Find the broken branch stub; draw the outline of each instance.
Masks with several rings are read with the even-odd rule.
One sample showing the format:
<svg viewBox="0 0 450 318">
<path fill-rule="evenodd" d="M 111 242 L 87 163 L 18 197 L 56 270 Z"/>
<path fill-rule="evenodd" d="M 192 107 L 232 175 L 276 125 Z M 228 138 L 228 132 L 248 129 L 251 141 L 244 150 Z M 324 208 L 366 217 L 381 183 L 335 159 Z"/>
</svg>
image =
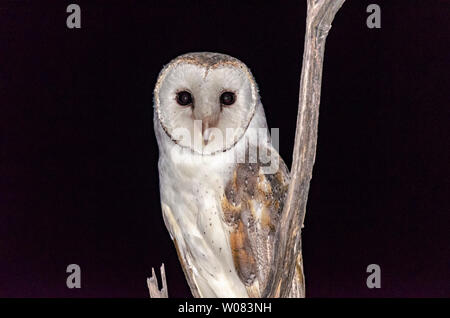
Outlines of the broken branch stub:
<svg viewBox="0 0 450 318">
<path fill-rule="evenodd" d="M 147 285 L 149 289 L 150 297 L 151 298 L 168 298 L 168 293 L 166 279 L 165 272 L 164 263 L 163 263 L 160 268 L 162 284 L 162 288 L 160 289 L 159 290 L 157 278 L 155 274 L 154 268 L 152 268 L 152 274 L 150 278 L 147 278 Z"/>
</svg>

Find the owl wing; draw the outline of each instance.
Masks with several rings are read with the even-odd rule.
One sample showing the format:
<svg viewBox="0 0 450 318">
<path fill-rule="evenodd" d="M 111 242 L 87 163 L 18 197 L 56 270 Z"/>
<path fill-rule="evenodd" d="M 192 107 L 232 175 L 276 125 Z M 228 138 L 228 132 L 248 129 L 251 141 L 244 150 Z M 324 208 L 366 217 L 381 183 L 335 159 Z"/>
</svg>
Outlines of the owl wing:
<svg viewBox="0 0 450 318">
<path fill-rule="evenodd" d="M 265 151 L 271 158 L 275 158 L 278 162 L 278 169 L 273 173 L 263 169 L 264 165 L 260 162 L 252 163 L 236 163 L 233 174 L 226 186 L 222 200 L 222 209 L 225 223 L 230 226 L 230 245 L 232 252 L 234 264 L 239 277 L 246 287 L 249 297 L 260 297 L 266 285 L 274 252 L 274 241 L 278 223 L 280 219 L 289 185 L 289 170 L 277 152 L 272 146 L 268 145 L 265 149 L 258 149 L 258 153 Z M 301 252 L 297 260 L 296 270 L 289 297 L 304 297 L 303 266 Z"/>
</svg>

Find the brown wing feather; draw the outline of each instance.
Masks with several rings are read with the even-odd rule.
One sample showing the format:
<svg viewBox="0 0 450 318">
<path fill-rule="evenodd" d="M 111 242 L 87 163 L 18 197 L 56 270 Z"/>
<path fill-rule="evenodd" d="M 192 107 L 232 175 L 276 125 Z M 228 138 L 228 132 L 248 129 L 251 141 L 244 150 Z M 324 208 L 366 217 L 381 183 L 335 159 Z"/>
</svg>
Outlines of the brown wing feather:
<svg viewBox="0 0 450 318">
<path fill-rule="evenodd" d="M 235 267 L 241 280 L 245 285 L 250 297 L 260 297 L 267 283 L 268 273 L 272 262 L 274 237 L 283 207 L 289 184 L 289 172 L 282 159 L 274 149 L 267 152 L 273 152 L 278 158 L 279 166 L 278 171 L 272 174 L 264 174 L 261 168 L 263 163 L 240 163 L 236 164 L 232 177 L 226 185 L 224 195 L 222 199 L 222 207 L 225 222 L 231 227 L 230 242 Z M 296 274 L 290 294 L 291 297 L 300 297 L 304 296 L 303 287 L 303 268 L 301 254 L 297 262 Z"/>
</svg>

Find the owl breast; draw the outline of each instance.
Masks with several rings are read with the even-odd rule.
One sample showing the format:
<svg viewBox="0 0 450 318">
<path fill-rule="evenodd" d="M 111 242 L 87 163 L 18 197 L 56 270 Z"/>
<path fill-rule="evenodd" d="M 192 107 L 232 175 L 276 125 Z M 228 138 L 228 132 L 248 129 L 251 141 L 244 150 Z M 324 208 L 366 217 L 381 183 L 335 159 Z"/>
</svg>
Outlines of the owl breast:
<svg viewBox="0 0 450 318">
<path fill-rule="evenodd" d="M 221 202 L 233 165 L 229 160 L 227 153 L 205 157 L 193 154 L 186 154 L 173 151 L 169 153 L 160 153 L 159 165 L 161 202 L 164 220 L 177 249 L 184 271 L 190 273 L 191 280 L 189 284 L 195 296 L 204 297 L 248 297 L 245 286 L 240 279 L 235 267 L 229 239 L 232 229 L 224 220 Z M 184 154 L 190 158 L 183 158 Z"/>
</svg>

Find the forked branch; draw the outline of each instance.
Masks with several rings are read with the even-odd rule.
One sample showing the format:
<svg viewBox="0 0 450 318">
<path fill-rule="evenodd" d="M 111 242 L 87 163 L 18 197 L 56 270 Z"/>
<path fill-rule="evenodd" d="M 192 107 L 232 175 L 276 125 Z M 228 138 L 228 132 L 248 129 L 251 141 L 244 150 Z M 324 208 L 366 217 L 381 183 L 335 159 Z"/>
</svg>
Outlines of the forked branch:
<svg viewBox="0 0 450 318">
<path fill-rule="evenodd" d="M 155 274 L 154 268 L 152 268 L 152 276 L 149 278 L 147 278 L 147 284 L 149 289 L 150 297 L 151 298 L 168 298 L 168 293 L 166 280 L 164 264 L 162 264 L 160 269 L 161 273 L 162 287 L 163 288 L 159 289 L 158 284 L 157 278 Z"/>
</svg>

